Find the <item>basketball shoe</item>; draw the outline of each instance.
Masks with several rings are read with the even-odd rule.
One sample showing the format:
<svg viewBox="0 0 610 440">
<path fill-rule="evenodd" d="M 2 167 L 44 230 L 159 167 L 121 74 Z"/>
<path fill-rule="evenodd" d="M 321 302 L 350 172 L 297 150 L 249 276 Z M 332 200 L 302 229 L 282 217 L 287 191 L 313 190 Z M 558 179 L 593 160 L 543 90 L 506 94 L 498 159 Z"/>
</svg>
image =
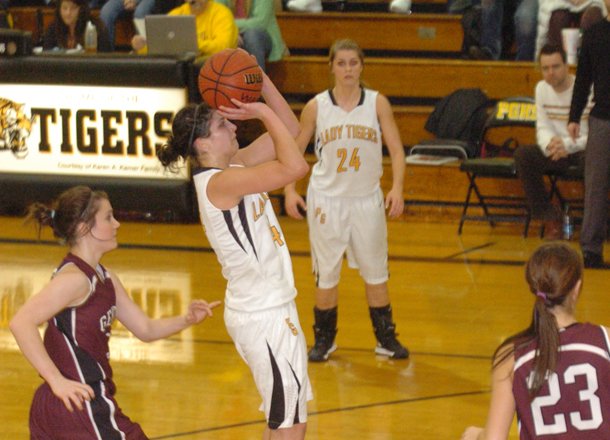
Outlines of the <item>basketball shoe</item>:
<svg viewBox="0 0 610 440">
<path fill-rule="evenodd" d="M 407 359 L 409 356 L 409 350 L 401 344 L 397 339 L 397 335 L 395 331 L 396 326 L 392 320 L 392 314 L 391 305 L 381 307 L 369 307 L 370 315 L 377 341 L 377 345 L 375 349 L 375 353 L 395 359 Z"/>
<path fill-rule="evenodd" d="M 336 325 L 337 323 L 337 307 L 326 310 L 321 310 L 314 306 L 314 315 L 315 323 L 313 327 L 314 331 L 315 341 L 314 345 L 307 355 L 310 362 L 323 362 L 328 360 L 330 354 L 338 348 L 334 342 L 337 331 Z"/>
<path fill-rule="evenodd" d="M 411 12 L 411 0 L 392 0 L 389 6 L 390 13 L 391 12 L 405 14 L 410 14 Z"/>
<path fill-rule="evenodd" d="M 317 13 L 322 12 L 322 5 L 321 0 L 289 0 L 286 5 L 287 9 L 291 11 L 300 12 L 310 12 Z"/>
</svg>

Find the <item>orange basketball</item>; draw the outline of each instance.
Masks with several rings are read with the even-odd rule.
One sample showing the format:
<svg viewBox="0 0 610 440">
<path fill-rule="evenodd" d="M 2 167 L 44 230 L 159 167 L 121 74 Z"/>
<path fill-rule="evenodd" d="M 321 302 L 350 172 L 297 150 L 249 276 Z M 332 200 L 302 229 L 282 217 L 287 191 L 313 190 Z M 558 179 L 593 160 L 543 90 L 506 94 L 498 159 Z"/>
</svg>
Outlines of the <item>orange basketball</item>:
<svg viewBox="0 0 610 440">
<path fill-rule="evenodd" d="M 204 101 L 213 108 L 217 108 L 222 105 L 229 107 L 236 107 L 229 99 L 233 98 L 243 102 L 255 102 L 260 98 L 263 81 L 262 72 L 255 59 L 242 50 L 232 49 L 226 49 L 213 55 L 207 59 L 204 65 L 200 70 L 198 78 L 198 88 Z"/>
</svg>

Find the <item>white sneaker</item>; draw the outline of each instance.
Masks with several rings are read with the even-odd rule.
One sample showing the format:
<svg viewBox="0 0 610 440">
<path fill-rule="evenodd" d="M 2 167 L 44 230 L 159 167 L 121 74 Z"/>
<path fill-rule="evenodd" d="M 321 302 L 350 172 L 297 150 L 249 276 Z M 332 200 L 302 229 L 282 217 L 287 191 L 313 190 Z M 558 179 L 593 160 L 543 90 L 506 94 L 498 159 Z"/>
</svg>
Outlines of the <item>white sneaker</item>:
<svg viewBox="0 0 610 440">
<path fill-rule="evenodd" d="M 392 0 L 389 6 L 389 10 L 394 13 L 409 14 L 411 13 L 411 0 Z"/>
<path fill-rule="evenodd" d="M 290 0 L 286 5 L 288 9 L 292 11 L 303 12 L 313 12 L 315 13 L 322 12 L 322 7 L 321 0 Z M 407 0 L 401 0 L 404 1 L 409 1 Z"/>
</svg>

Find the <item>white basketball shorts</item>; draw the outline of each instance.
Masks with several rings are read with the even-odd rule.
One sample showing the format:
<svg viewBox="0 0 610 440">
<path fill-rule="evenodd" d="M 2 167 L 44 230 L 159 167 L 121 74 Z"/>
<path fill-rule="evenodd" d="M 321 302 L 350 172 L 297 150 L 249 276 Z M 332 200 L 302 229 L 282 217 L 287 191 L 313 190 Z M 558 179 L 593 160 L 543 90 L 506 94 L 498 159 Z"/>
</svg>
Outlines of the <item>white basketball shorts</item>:
<svg viewBox="0 0 610 440">
<path fill-rule="evenodd" d="M 347 254 L 348 266 L 359 270 L 361 276 L 367 284 L 380 284 L 388 280 L 388 260 L 387 227 L 383 194 L 381 190 L 364 197 L 326 197 L 309 186 L 307 194 L 307 215 L 312 258 L 313 270 L 317 280 L 317 286 L 321 288 L 333 288 L 339 283 L 343 255 Z"/>
<path fill-rule="evenodd" d="M 307 401 L 313 398 L 307 371 L 306 341 L 300 325 L 295 303 L 292 301 L 284 305 L 269 309 L 255 312 L 246 312 L 236 311 L 225 307 L 224 316 L 226 327 L 239 353 L 251 370 L 258 390 L 263 400 L 260 409 L 266 416 L 270 429 L 287 428 L 299 423 L 305 423 L 307 419 Z"/>
</svg>

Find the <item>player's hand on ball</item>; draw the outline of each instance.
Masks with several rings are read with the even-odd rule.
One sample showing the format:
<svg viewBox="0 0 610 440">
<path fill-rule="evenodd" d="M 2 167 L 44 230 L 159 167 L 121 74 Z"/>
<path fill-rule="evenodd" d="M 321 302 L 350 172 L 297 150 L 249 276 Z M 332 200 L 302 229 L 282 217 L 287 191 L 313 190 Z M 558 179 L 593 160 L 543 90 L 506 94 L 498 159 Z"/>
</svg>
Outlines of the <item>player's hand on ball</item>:
<svg viewBox="0 0 610 440">
<path fill-rule="evenodd" d="M 264 117 L 266 111 L 270 110 L 267 105 L 261 102 L 245 103 L 232 98 L 232 102 L 237 108 L 222 106 L 219 107 L 218 112 L 224 117 L 230 120 L 237 120 L 260 119 Z"/>
<path fill-rule="evenodd" d="M 191 325 L 199 323 L 209 316 L 213 316 L 212 309 L 220 305 L 222 303 L 219 301 L 214 301 L 209 303 L 204 300 L 194 300 L 189 306 L 188 312 L 185 317 L 187 324 Z"/>
</svg>

